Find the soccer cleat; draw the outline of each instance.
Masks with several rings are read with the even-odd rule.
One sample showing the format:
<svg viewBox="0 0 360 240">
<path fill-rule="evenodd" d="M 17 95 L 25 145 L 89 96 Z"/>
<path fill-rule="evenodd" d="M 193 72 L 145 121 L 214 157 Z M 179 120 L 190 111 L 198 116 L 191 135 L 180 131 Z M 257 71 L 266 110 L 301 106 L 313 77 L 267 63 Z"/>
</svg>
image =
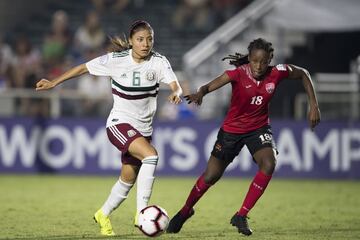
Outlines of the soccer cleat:
<svg viewBox="0 0 360 240">
<path fill-rule="evenodd" d="M 241 216 L 237 214 L 235 214 L 231 219 L 230 224 L 238 228 L 238 232 L 243 234 L 247 236 L 251 235 L 252 234 L 252 230 L 249 227 L 247 220 L 248 217 L 246 216 Z"/>
<path fill-rule="evenodd" d="M 115 234 L 112 228 L 112 226 L 109 217 L 104 215 L 101 209 L 100 209 L 95 213 L 93 219 L 94 217 L 95 222 L 99 224 L 101 232 L 102 235 L 109 236 L 114 236 Z"/>
<path fill-rule="evenodd" d="M 134 219 L 134 225 L 135 227 L 139 227 L 138 222 L 139 213 L 136 213 Z"/>
<path fill-rule="evenodd" d="M 180 210 L 170 221 L 167 229 L 167 233 L 178 233 L 181 229 L 183 225 L 188 219 L 194 215 L 194 209 L 192 208 L 189 213 L 186 217 L 182 216 Z"/>
</svg>

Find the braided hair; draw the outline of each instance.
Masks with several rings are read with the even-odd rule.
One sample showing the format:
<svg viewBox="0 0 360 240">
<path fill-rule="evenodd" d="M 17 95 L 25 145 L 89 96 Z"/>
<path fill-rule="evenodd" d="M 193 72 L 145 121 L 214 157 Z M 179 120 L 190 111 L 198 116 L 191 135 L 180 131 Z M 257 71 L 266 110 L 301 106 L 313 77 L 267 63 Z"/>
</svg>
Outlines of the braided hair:
<svg viewBox="0 0 360 240">
<path fill-rule="evenodd" d="M 248 54 L 235 53 L 234 55 L 227 55 L 229 56 L 223 58 L 222 61 L 227 60 L 229 60 L 229 64 L 238 67 L 244 64 L 245 64 L 249 63 L 248 56 L 253 50 L 257 49 L 261 49 L 269 53 L 271 59 L 273 58 L 273 54 L 274 50 L 271 42 L 269 42 L 262 38 L 259 38 L 254 40 L 249 44 L 248 49 Z"/>
</svg>

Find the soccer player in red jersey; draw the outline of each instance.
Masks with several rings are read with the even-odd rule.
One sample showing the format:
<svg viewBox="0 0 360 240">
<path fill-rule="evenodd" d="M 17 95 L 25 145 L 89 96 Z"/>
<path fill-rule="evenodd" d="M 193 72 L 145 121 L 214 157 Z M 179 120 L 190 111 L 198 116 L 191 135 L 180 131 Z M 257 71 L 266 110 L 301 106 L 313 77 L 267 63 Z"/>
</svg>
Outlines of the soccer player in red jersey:
<svg viewBox="0 0 360 240">
<path fill-rule="evenodd" d="M 271 179 L 276 163 L 276 151 L 269 120 L 269 103 L 282 79 L 297 79 L 302 81 L 308 97 L 310 110 L 308 116 L 311 130 L 320 122 L 320 111 L 310 75 L 307 70 L 294 65 L 282 64 L 274 66 L 269 65 L 273 56 L 273 48 L 271 43 L 260 38 L 251 42 L 248 47 L 248 55 L 234 54 L 223 59 L 230 59 L 230 64 L 235 65 L 236 69 L 227 71 L 207 84 L 200 87 L 198 91 L 184 97 L 189 102 L 201 105 L 205 95 L 229 83 L 232 85 L 232 96 L 229 109 L 218 135 L 205 171 L 198 179 L 181 210 L 171 219 L 167 232 L 172 233 L 178 233 L 187 219 L 195 213 L 193 207 L 208 189 L 220 179 L 226 168 L 240 152 L 245 144 L 248 148 L 259 169 L 250 185 L 248 192 L 241 207 L 230 220 L 230 224 L 236 227 L 239 233 L 246 235 L 251 235 L 252 231 L 249 227 L 247 220 L 247 215 L 264 192 Z"/>
</svg>

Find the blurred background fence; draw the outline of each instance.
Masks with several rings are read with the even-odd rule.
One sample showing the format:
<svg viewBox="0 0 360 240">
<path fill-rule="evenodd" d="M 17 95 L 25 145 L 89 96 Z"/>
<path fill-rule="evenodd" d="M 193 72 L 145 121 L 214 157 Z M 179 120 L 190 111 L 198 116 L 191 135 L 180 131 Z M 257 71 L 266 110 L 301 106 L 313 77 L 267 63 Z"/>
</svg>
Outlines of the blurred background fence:
<svg viewBox="0 0 360 240">
<path fill-rule="evenodd" d="M 129 25 L 137 19 L 146 19 L 155 29 L 155 50 L 168 57 L 186 93 L 192 91 L 231 67 L 220 59 L 225 56 L 237 52 L 246 53 L 249 42 L 260 36 L 272 42 L 275 49 L 274 63 L 291 63 L 307 68 L 312 75 L 318 95 L 323 121 L 315 133 L 310 132 L 306 126 L 307 100 L 301 82 L 283 81 L 270 106 L 272 123 L 280 152 L 277 175 L 287 177 L 313 177 L 360 178 L 359 84 L 360 64 L 360 2 L 355 0 L 301 0 L 296 2 L 288 0 L 178 0 L 174 1 L 158 0 L 79 0 L 75 1 L 35 0 L 2 0 L 0 7 L 0 172 L 43 172 L 97 174 L 115 174 L 121 166 L 119 158 L 108 145 L 104 131 L 105 119 L 112 105 L 109 80 L 85 75 L 76 80 L 69 81 L 50 92 L 34 92 L 34 85 L 37 80 L 44 78 L 52 79 L 71 67 L 89 60 L 104 53 L 109 43 L 108 36 L 127 34 Z M 204 166 L 215 138 L 216 131 L 226 113 L 231 88 L 227 86 L 207 96 L 206 101 L 200 109 L 185 104 L 175 107 L 165 101 L 168 91 L 164 86 L 160 91 L 154 136 L 154 143 L 158 149 L 162 160 L 158 173 L 166 175 L 198 175 Z M 240 176 L 252 174 L 255 167 L 245 149 L 226 174 Z"/>
</svg>

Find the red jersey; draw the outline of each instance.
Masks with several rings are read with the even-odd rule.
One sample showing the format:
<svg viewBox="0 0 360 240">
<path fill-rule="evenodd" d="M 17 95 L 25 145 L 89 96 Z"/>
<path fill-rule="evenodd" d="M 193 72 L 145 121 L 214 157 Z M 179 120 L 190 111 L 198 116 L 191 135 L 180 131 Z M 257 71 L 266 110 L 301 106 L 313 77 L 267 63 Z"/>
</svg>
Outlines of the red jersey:
<svg viewBox="0 0 360 240">
<path fill-rule="evenodd" d="M 252 76 L 250 66 L 249 64 L 244 64 L 234 70 L 225 71 L 231 80 L 232 88 L 232 95 L 230 107 L 222 125 L 223 130 L 227 132 L 241 134 L 250 132 L 269 124 L 270 122 L 268 114 L 269 112 L 269 103 L 275 92 L 277 86 L 283 78 L 287 78 L 289 74 L 287 65 L 281 64 L 274 66 L 269 66 L 263 80 L 259 81 L 255 80 Z"/>
</svg>

